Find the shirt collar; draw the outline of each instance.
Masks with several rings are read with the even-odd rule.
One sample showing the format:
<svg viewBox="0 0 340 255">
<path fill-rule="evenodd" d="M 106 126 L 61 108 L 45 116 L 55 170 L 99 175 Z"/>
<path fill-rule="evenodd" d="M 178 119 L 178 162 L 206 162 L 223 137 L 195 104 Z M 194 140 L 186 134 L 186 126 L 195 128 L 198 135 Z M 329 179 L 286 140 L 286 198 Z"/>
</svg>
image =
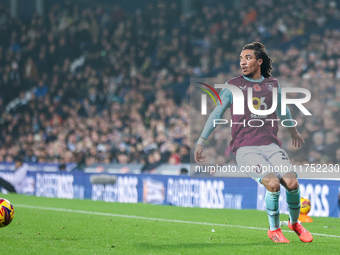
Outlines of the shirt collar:
<svg viewBox="0 0 340 255">
<path fill-rule="evenodd" d="M 243 75 L 243 78 L 251 82 L 262 82 L 264 80 L 264 76 L 262 75 L 261 74 L 261 78 L 257 80 L 256 80 L 246 77 Z"/>
</svg>

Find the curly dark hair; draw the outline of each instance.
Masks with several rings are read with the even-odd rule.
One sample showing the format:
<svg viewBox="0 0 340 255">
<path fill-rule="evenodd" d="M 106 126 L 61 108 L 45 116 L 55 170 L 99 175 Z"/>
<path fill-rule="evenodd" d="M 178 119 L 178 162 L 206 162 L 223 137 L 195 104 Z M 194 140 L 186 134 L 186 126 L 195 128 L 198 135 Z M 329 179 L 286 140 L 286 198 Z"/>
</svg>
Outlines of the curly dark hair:
<svg viewBox="0 0 340 255">
<path fill-rule="evenodd" d="M 254 50 L 254 53 L 257 60 L 262 58 L 263 62 L 261 65 L 261 74 L 266 78 L 267 78 L 271 77 L 272 65 L 272 60 L 269 56 L 264 45 L 262 43 L 258 42 L 253 42 L 249 44 L 246 44 L 241 51 L 249 49 L 250 50 Z"/>
</svg>

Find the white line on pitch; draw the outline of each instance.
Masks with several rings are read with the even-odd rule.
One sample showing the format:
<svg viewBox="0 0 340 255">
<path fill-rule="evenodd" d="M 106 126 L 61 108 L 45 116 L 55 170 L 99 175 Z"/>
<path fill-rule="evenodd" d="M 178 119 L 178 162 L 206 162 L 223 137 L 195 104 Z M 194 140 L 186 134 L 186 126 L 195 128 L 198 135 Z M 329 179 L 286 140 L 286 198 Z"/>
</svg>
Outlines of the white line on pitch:
<svg viewBox="0 0 340 255">
<path fill-rule="evenodd" d="M 167 219 L 155 218 L 138 216 L 130 215 L 114 214 L 110 213 L 94 212 L 90 211 L 76 210 L 60 208 L 45 207 L 39 206 L 35 206 L 19 204 L 15 204 L 15 207 L 19 207 L 35 209 L 48 210 L 53 211 L 70 212 L 75 213 L 88 214 L 104 216 L 118 217 L 125 218 L 129 218 L 147 220 L 154 220 L 167 222 L 184 223 L 188 224 L 205 225 L 215 226 L 230 227 L 247 229 L 262 230 L 268 230 L 268 228 L 263 228 L 247 226 L 232 225 L 224 224 L 213 223 L 199 222 L 188 221 L 178 220 Z M 340 236 L 317 233 L 311 233 L 314 235 L 329 237 L 331 237 L 340 238 Z M 292 233 L 292 231 L 286 230 L 282 230 L 282 232 L 288 232 Z"/>
</svg>

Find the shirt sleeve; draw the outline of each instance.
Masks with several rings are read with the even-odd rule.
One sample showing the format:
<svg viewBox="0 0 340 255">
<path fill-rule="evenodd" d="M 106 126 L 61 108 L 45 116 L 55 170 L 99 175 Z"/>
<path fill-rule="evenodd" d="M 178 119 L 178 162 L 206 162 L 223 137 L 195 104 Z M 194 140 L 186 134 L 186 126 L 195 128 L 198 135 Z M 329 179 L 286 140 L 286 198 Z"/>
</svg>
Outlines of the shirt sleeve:
<svg viewBox="0 0 340 255">
<path fill-rule="evenodd" d="M 211 113 L 207 121 L 201 134 L 201 138 L 207 139 L 212 132 L 213 132 L 216 127 L 216 125 L 214 128 L 214 119 L 221 119 L 226 110 L 231 107 L 232 101 L 232 94 L 230 90 L 226 88 L 221 91 L 219 95 L 221 99 L 222 103 L 222 106 L 218 100 L 218 102 L 215 108 Z"/>
<path fill-rule="evenodd" d="M 287 105 L 286 106 L 286 115 L 282 115 L 281 106 L 281 88 L 279 83 L 278 85 L 278 103 L 277 107 L 276 112 L 281 121 L 286 120 L 290 120 L 285 122 L 285 125 L 290 126 L 294 126 L 294 122 L 290 119 L 292 119 L 291 113 Z"/>
</svg>

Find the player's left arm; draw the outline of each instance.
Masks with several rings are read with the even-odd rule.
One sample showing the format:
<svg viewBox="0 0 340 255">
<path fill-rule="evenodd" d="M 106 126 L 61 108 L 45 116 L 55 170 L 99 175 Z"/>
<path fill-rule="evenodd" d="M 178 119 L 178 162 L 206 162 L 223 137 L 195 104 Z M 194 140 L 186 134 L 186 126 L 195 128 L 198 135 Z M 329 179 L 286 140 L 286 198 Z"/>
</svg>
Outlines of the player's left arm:
<svg viewBox="0 0 340 255">
<path fill-rule="evenodd" d="M 286 120 L 285 123 L 291 127 L 287 127 L 291 135 L 292 141 L 292 145 L 294 145 L 296 147 L 300 147 L 301 145 L 301 143 L 305 143 L 305 142 L 302 136 L 298 131 L 296 127 L 294 125 L 294 121 L 293 123 L 291 113 L 288 107 L 287 105 L 286 108 L 286 115 L 282 115 L 281 110 L 281 88 L 279 84 L 278 85 L 278 103 L 276 112 L 281 121 Z"/>
</svg>

